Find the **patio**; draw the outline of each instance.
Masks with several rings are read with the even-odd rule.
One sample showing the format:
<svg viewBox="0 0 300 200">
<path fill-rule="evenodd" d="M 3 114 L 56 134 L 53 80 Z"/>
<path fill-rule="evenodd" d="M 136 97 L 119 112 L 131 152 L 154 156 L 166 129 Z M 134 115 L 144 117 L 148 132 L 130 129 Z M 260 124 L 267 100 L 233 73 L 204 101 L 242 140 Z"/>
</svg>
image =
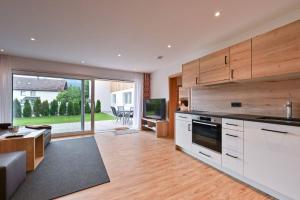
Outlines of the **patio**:
<svg viewBox="0 0 300 200">
<path fill-rule="evenodd" d="M 95 121 L 95 132 L 111 131 L 117 128 L 124 127 L 131 128 L 132 126 L 132 124 L 124 124 L 120 121 L 116 123 L 115 120 L 106 120 L 104 121 Z M 81 123 L 79 122 L 71 122 L 73 123 L 54 124 L 50 125 L 52 126 L 52 134 L 57 134 L 65 132 L 73 132 L 80 131 L 81 129 Z M 91 130 L 91 124 L 90 122 L 86 122 L 85 125 L 85 129 L 87 130 Z"/>
</svg>

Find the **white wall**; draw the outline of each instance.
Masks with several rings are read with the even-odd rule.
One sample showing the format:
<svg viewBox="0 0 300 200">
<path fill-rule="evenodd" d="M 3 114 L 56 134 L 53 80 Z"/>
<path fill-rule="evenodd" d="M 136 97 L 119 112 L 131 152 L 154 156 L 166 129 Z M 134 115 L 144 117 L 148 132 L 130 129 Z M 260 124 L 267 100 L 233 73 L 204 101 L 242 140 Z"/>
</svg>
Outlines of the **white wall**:
<svg viewBox="0 0 300 200">
<path fill-rule="evenodd" d="M 296 9 L 295 11 L 288 13 L 276 18 L 273 18 L 271 21 L 261 24 L 261 22 L 257 22 L 257 26 L 253 27 L 246 32 L 233 34 L 231 38 L 226 39 L 216 43 L 210 46 L 202 47 L 199 52 L 194 52 L 193 54 L 187 55 L 179 62 L 166 67 L 156 71 L 151 74 L 151 98 L 164 98 L 169 99 L 168 80 L 168 76 L 181 72 L 181 66 L 182 64 L 205 55 L 211 52 L 227 47 L 245 40 L 257 35 L 264 33 L 289 23 L 300 19 L 300 9 Z"/>
<path fill-rule="evenodd" d="M 111 82 L 109 81 L 102 81 L 96 80 L 95 83 L 95 101 L 100 100 L 101 102 L 101 111 L 104 112 L 111 112 L 111 107 L 110 109 L 111 103 L 111 91 L 110 93 L 111 87 Z"/>
</svg>

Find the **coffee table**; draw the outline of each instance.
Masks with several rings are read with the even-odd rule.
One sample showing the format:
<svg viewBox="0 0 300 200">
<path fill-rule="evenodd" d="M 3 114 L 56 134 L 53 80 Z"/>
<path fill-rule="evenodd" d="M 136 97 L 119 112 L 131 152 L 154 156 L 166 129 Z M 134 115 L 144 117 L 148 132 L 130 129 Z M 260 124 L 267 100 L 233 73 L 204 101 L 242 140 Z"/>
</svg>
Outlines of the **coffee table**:
<svg viewBox="0 0 300 200">
<path fill-rule="evenodd" d="M 7 131 L 3 131 L 1 132 L 0 141 L 0 153 L 5 153 L 17 151 L 26 151 L 26 158 L 27 164 L 26 169 L 27 171 L 31 171 L 35 169 L 41 162 L 44 158 L 44 131 L 46 130 L 42 129 L 44 130 L 30 130 L 29 133 L 22 137 L 14 138 L 6 138 L 6 136 L 11 134 Z"/>
</svg>

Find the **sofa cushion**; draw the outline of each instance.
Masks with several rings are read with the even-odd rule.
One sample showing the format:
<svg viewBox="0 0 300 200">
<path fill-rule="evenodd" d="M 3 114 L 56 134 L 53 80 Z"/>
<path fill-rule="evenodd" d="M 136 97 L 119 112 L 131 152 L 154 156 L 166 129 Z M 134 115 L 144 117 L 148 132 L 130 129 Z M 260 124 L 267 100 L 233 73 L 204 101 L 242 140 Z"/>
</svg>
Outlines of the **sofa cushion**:
<svg viewBox="0 0 300 200">
<path fill-rule="evenodd" d="M 0 199 L 9 199 L 13 194 L 20 184 L 22 183 L 26 176 L 26 152 L 24 151 L 20 151 L 18 152 L 4 153 L 0 154 Z"/>
</svg>

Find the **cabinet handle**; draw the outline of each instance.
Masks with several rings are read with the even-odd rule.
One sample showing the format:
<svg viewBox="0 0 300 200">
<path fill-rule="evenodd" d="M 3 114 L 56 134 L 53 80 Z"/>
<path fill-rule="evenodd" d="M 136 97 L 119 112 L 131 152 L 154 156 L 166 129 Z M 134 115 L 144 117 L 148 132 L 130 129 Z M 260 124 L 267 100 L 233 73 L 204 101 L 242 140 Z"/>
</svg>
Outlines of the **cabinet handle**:
<svg viewBox="0 0 300 200">
<path fill-rule="evenodd" d="M 231 69 L 231 79 L 235 78 L 233 77 L 234 73 L 234 71 L 235 70 Z"/>
<path fill-rule="evenodd" d="M 225 64 L 227 64 L 227 56 L 225 56 Z"/>
<path fill-rule="evenodd" d="M 210 158 L 211 156 L 200 151 L 199 152 L 199 153 L 205 156 Z"/>
<path fill-rule="evenodd" d="M 238 136 L 237 135 L 227 134 L 228 133 L 224 134 L 231 137 L 233 137 L 237 138 Z"/>
<path fill-rule="evenodd" d="M 263 128 L 260 130 L 265 131 L 278 133 L 287 134 L 289 133 L 285 131 L 280 131 L 268 129 Z"/>
<path fill-rule="evenodd" d="M 198 84 L 198 77 L 196 77 L 196 84 Z"/>
<path fill-rule="evenodd" d="M 236 124 L 226 123 L 226 125 L 235 126 L 239 126 Z"/>
<path fill-rule="evenodd" d="M 225 155 L 226 155 L 233 158 L 238 159 L 238 156 L 234 156 L 230 154 L 226 153 Z"/>
<path fill-rule="evenodd" d="M 182 116 L 178 116 L 178 117 L 186 119 L 187 117 Z"/>
<path fill-rule="evenodd" d="M 191 124 L 188 124 L 188 131 L 191 131 Z"/>
</svg>

